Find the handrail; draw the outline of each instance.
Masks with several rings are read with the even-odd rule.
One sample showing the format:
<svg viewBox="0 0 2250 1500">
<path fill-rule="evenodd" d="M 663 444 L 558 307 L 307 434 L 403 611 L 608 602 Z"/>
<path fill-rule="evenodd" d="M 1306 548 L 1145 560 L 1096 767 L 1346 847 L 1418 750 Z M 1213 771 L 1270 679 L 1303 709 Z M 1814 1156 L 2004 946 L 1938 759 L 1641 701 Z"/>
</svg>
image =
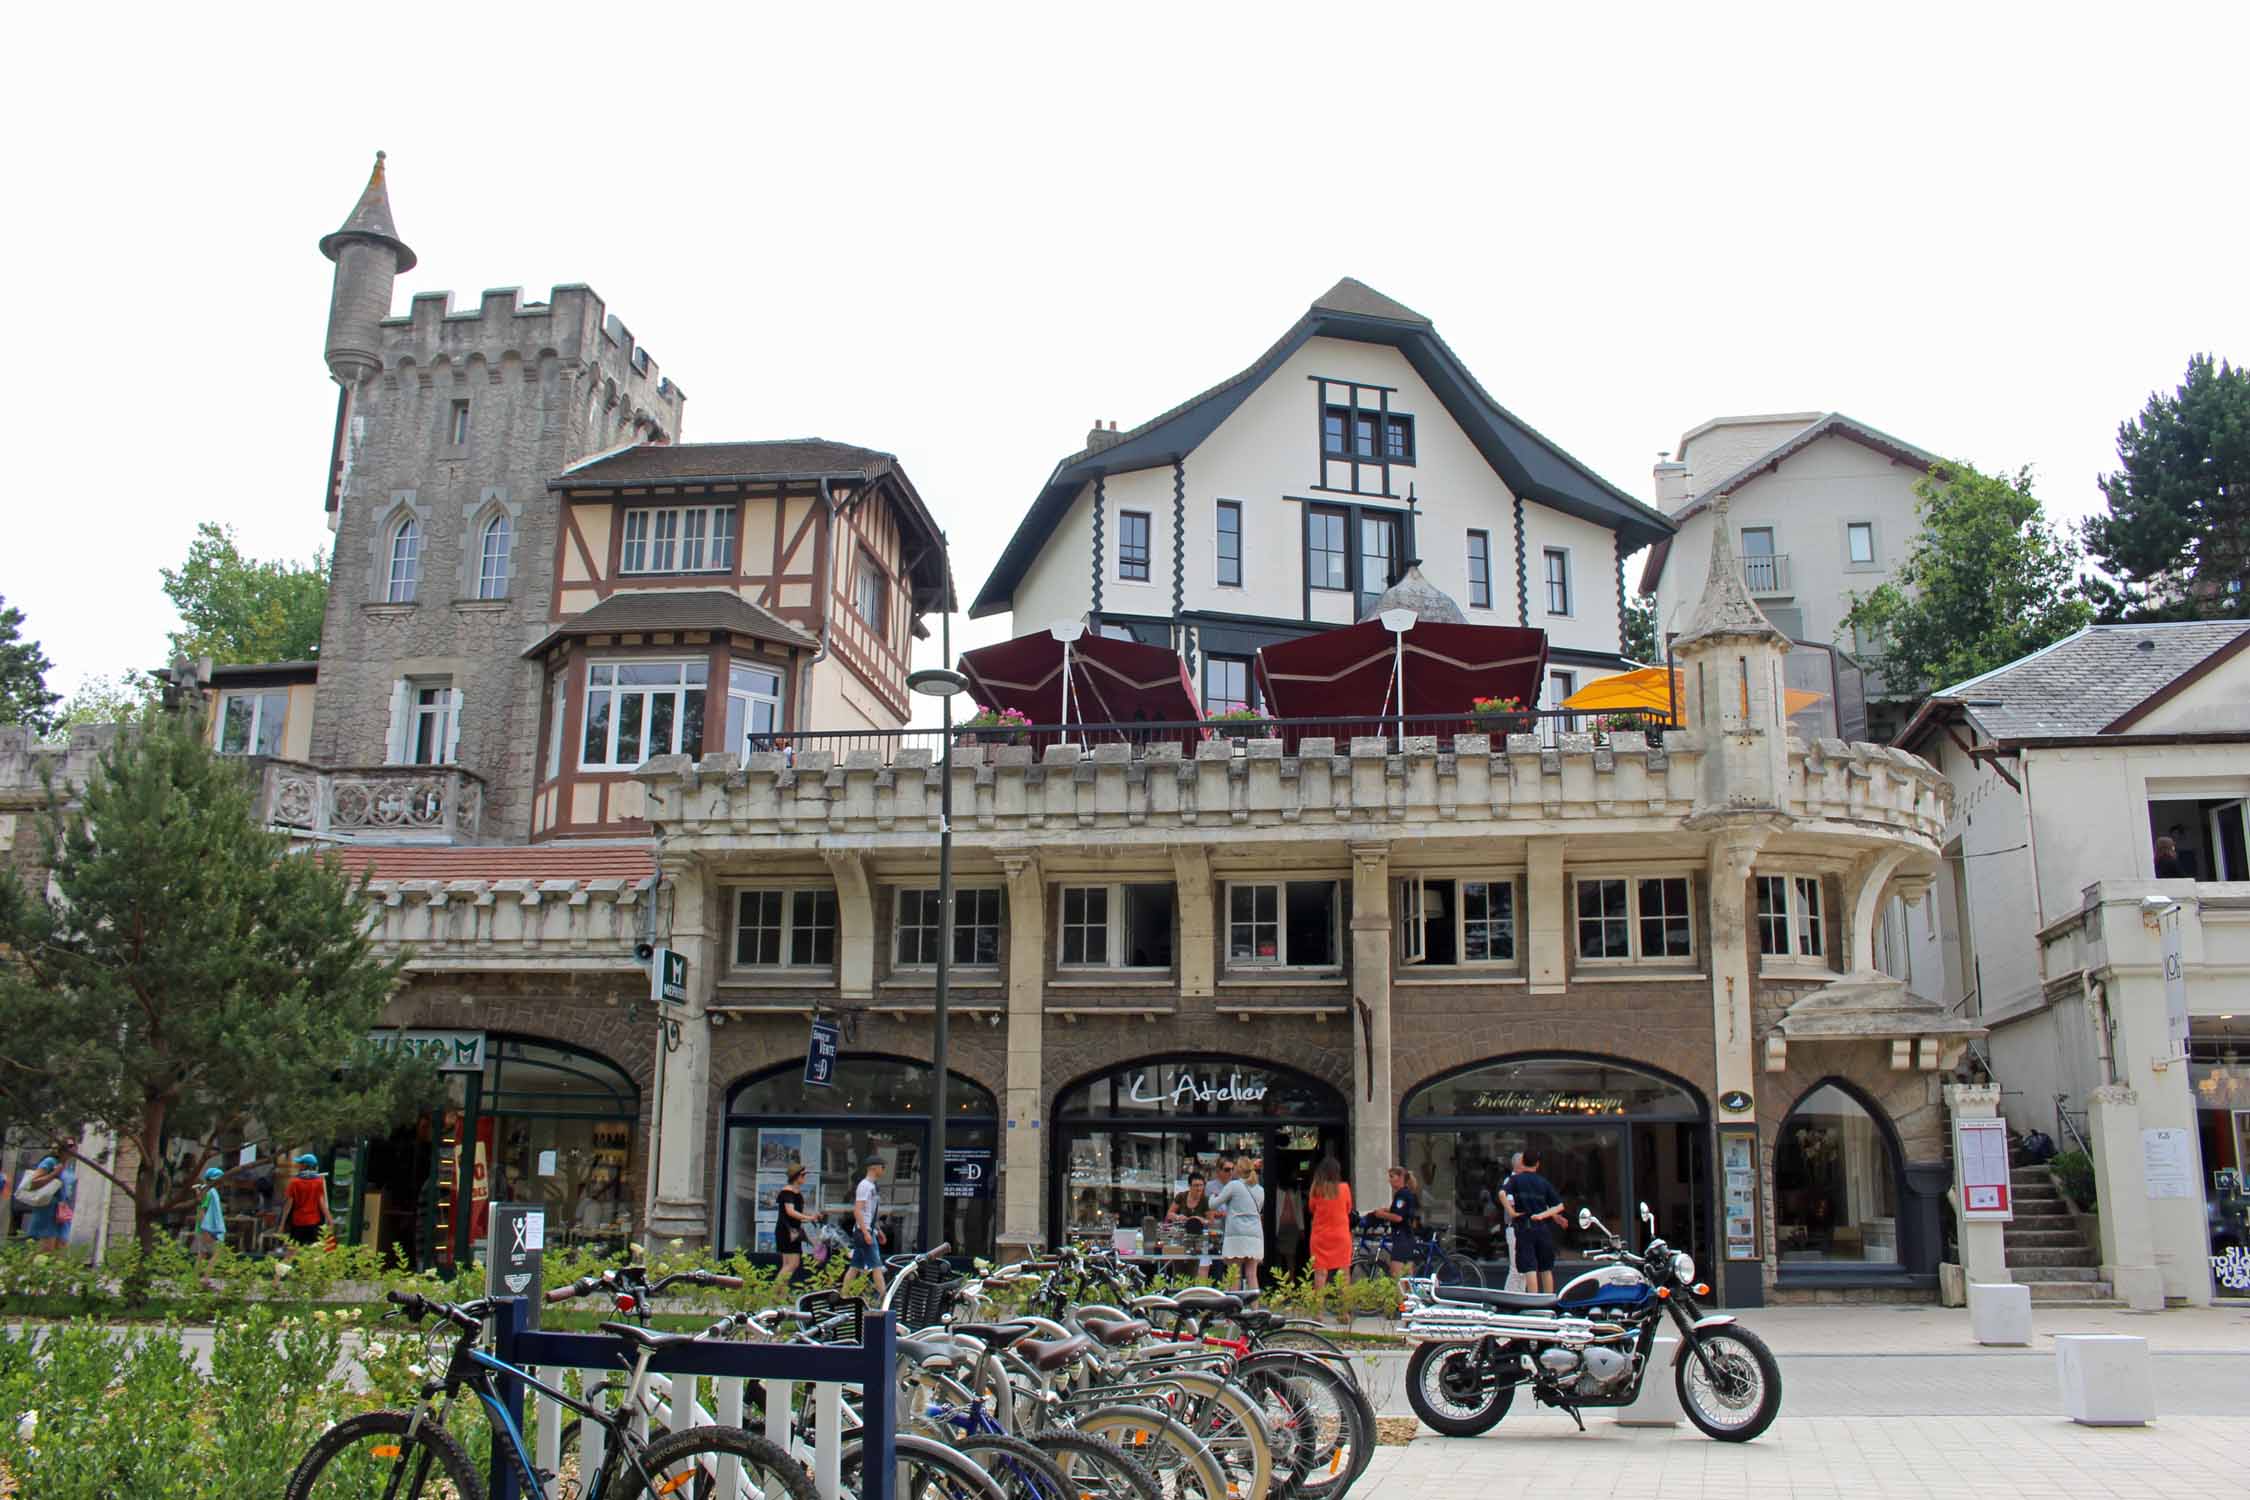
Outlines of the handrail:
<svg viewBox="0 0 2250 1500">
<path fill-rule="evenodd" d="M 2066 1135 L 2075 1143 L 2077 1149 L 2090 1157 L 2093 1153 L 2090 1143 L 2066 1107 L 2068 1094 L 2059 1093 L 2054 1096 L 2058 1125 L 2058 1133 Z"/>
</svg>

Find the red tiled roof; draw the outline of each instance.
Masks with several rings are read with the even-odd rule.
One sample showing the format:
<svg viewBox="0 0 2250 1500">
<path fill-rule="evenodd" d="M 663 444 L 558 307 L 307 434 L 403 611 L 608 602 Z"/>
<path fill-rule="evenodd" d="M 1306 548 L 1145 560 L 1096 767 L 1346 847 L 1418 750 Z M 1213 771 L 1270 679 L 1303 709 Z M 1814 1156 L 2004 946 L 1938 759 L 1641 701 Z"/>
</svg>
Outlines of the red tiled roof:
<svg viewBox="0 0 2250 1500">
<path fill-rule="evenodd" d="M 348 870 L 366 869 L 370 880 L 386 882 L 422 881 L 591 880 L 621 878 L 636 883 L 657 873 L 652 852 L 646 845 L 621 843 L 616 845 L 456 847 L 403 846 L 338 850 Z"/>
</svg>

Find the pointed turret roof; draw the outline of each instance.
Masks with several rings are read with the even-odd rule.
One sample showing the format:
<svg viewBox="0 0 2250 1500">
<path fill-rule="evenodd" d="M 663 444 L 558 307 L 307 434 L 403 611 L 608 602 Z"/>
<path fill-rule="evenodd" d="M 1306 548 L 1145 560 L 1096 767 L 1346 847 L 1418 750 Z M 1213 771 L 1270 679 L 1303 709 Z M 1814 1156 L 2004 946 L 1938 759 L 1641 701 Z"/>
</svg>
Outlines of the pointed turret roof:
<svg viewBox="0 0 2250 1500">
<path fill-rule="evenodd" d="M 1722 494 L 1715 503 L 1714 537 L 1706 583 L 1689 629 L 1673 642 L 1674 650 L 1705 638 L 1728 637 L 1766 637 L 1786 644 L 1788 637 L 1767 619 L 1749 594 L 1732 547 L 1727 498 Z"/>
<path fill-rule="evenodd" d="M 343 243 L 352 239 L 366 239 L 389 246 L 397 255 L 396 271 L 405 272 L 417 264 L 417 256 L 398 236 L 388 198 L 384 163 L 385 153 L 379 150 L 368 182 L 356 205 L 338 230 L 322 238 L 319 247 L 324 255 L 335 261 Z"/>
</svg>

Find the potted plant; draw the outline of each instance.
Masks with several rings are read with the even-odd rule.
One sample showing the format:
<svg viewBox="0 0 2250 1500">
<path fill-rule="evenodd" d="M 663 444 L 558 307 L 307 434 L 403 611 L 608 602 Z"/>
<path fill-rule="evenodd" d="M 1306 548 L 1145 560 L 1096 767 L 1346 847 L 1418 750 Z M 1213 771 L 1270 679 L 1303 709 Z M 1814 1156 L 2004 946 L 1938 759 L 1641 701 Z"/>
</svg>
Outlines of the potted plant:
<svg viewBox="0 0 2250 1500">
<path fill-rule="evenodd" d="M 1651 719 L 1649 715 L 1636 711 L 1626 711 L 1594 717 L 1590 722 L 1596 744 L 1606 744 L 1613 734 L 1623 732 L 1640 732 L 1646 734 L 1651 745 L 1660 745 L 1662 741 L 1662 727 Z"/>
<path fill-rule="evenodd" d="M 1246 707 L 1206 716 L 1205 723 L 1221 727 L 1215 731 L 1221 737 L 1240 737 L 1247 733 L 1250 727 L 1266 722 L 1266 716 Z"/>
<path fill-rule="evenodd" d="M 1499 736 L 1534 732 L 1537 718 L 1518 697 L 1479 697 L 1473 700 L 1470 715 L 1481 732 Z"/>
<path fill-rule="evenodd" d="M 983 745 L 1013 745 L 1023 743 L 1026 732 L 1031 728 L 1031 720 L 1018 709 L 1010 708 L 999 710 L 986 709 L 959 725 L 965 743 Z"/>
</svg>

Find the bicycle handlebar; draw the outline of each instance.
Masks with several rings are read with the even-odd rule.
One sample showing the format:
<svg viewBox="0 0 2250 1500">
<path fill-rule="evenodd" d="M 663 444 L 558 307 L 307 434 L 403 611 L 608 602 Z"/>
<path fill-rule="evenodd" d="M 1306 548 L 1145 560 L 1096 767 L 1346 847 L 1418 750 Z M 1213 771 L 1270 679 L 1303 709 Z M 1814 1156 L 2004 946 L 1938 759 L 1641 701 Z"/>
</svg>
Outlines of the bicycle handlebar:
<svg viewBox="0 0 2250 1500">
<path fill-rule="evenodd" d="M 416 1293 L 393 1291 L 386 1294 L 386 1301 L 399 1308 L 410 1321 L 418 1323 L 426 1316 L 439 1316 L 468 1331 L 480 1331 L 484 1315 L 490 1310 L 490 1299 L 481 1299 L 465 1304 L 451 1304 Z"/>
</svg>

